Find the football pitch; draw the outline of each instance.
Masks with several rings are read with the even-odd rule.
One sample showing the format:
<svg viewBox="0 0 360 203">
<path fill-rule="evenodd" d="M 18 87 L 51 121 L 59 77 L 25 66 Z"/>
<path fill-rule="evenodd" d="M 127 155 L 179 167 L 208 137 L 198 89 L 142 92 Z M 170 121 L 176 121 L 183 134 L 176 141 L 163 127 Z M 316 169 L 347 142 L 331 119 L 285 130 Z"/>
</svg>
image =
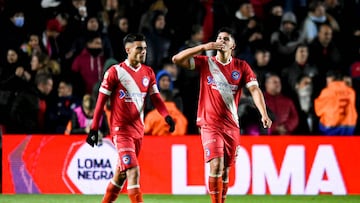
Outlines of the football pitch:
<svg viewBox="0 0 360 203">
<path fill-rule="evenodd" d="M 275 195 L 243 195 L 241 196 L 229 195 L 225 203 L 296 203 L 360 203 L 360 195 L 335 196 L 329 195 L 306 196 L 282 195 L 277 196 Z M 27 195 L 0 195 L 0 202 L 3 203 L 100 203 L 103 195 Z M 144 202 L 147 203 L 210 203 L 210 197 L 206 195 L 151 195 L 147 194 L 149 195 L 144 195 Z M 115 203 L 128 203 L 130 202 L 125 194 L 121 194 Z"/>
</svg>

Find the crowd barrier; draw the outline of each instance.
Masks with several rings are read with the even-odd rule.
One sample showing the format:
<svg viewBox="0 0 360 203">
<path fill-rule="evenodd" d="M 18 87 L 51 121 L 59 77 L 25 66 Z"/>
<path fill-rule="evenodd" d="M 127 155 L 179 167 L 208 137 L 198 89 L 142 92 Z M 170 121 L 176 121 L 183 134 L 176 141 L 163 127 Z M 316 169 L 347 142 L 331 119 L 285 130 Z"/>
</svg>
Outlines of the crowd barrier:
<svg viewBox="0 0 360 203">
<path fill-rule="evenodd" d="M 230 173 L 230 180 L 228 194 L 242 195 L 240 194 L 307 195 L 326 194 L 337 195 L 360 194 L 360 137 L 286 136 L 242 136 L 236 162 Z M 116 165 L 117 157 L 116 151 L 109 139 L 105 139 L 102 146 L 93 148 L 85 143 L 85 136 L 41 135 L 3 135 L 2 140 L 3 151 L 2 156 L 2 189 L 4 194 L 32 193 L 49 194 L 103 194 Z M 148 136 L 144 138 L 139 160 L 141 168 L 141 189 L 146 194 L 207 194 L 208 165 L 203 163 L 203 152 L 199 136 L 165 137 Z"/>
</svg>

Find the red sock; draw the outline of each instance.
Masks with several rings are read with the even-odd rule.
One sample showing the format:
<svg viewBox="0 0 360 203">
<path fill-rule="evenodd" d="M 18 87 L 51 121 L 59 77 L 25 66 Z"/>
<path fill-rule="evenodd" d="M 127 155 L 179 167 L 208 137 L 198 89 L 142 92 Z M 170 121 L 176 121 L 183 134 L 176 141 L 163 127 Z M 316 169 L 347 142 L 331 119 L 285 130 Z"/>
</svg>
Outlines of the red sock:
<svg viewBox="0 0 360 203">
<path fill-rule="evenodd" d="M 107 187 L 106 192 L 103 198 L 102 203 L 112 203 L 116 200 L 118 196 L 120 191 L 121 191 L 121 186 L 120 188 L 117 184 L 116 186 L 112 181 L 110 181 Z"/>
<path fill-rule="evenodd" d="M 128 196 L 131 202 L 132 203 L 141 203 L 145 202 L 143 200 L 142 194 L 140 190 L 140 188 L 133 188 L 129 189 L 128 187 Z"/>
<path fill-rule="evenodd" d="M 222 181 L 222 177 L 209 177 L 209 192 L 212 202 L 213 203 L 221 203 L 222 199 L 222 189 L 223 185 Z"/>
<path fill-rule="evenodd" d="M 222 198 L 222 203 L 225 203 L 226 196 L 227 194 L 228 186 L 228 182 L 223 182 Z"/>
</svg>

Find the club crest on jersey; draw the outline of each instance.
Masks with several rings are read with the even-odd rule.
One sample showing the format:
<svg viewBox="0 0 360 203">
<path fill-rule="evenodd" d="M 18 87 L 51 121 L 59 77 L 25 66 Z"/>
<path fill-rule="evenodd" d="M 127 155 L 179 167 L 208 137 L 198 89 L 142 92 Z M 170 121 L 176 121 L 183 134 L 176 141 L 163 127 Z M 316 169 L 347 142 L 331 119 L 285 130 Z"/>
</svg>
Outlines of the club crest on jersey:
<svg viewBox="0 0 360 203">
<path fill-rule="evenodd" d="M 210 156 L 210 149 L 209 148 L 205 148 L 205 156 L 208 157 Z"/>
<path fill-rule="evenodd" d="M 122 162 L 126 165 L 130 164 L 131 160 L 131 159 L 130 155 L 124 155 L 122 158 Z"/>
<path fill-rule="evenodd" d="M 142 80 L 142 83 L 146 88 L 149 84 L 149 78 L 148 77 L 144 77 Z"/>
<path fill-rule="evenodd" d="M 240 78 L 240 73 L 237 71 L 233 71 L 231 74 L 232 79 L 237 80 Z"/>
</svg>

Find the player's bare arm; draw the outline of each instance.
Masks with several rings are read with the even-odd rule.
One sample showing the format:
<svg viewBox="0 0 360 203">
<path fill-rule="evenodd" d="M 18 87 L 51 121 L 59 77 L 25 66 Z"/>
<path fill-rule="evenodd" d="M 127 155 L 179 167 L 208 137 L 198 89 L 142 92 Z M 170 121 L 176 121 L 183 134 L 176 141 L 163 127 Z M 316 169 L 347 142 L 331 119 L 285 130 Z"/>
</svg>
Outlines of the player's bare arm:
<svg viewBox="0 0 360 203">
<path fill-rule="evenodd" d="M 208 42 L 210 43 L 203 44 L 190 48 L 184 50 L 173 56 L 172 59 L 173 63 L 182 67 L 186 68 L 190 68 L 190 63 L 189 59 L 195 55 L 201 52 L 209 50 L 220 50 L 224 48 L 224 44 L 220 42 Z"/>
<path fill-rule="evenodd" d="M 256 85 L 253 85 L 248 88 L 253 98 L 254 102 L 262 117 L 261 120 L 264 128 L 270 128 L 272 124 L 272 122 L 268 115 L 266 110 L 266 106 L 263 94 L 260 88 Z"/>
</svg>

